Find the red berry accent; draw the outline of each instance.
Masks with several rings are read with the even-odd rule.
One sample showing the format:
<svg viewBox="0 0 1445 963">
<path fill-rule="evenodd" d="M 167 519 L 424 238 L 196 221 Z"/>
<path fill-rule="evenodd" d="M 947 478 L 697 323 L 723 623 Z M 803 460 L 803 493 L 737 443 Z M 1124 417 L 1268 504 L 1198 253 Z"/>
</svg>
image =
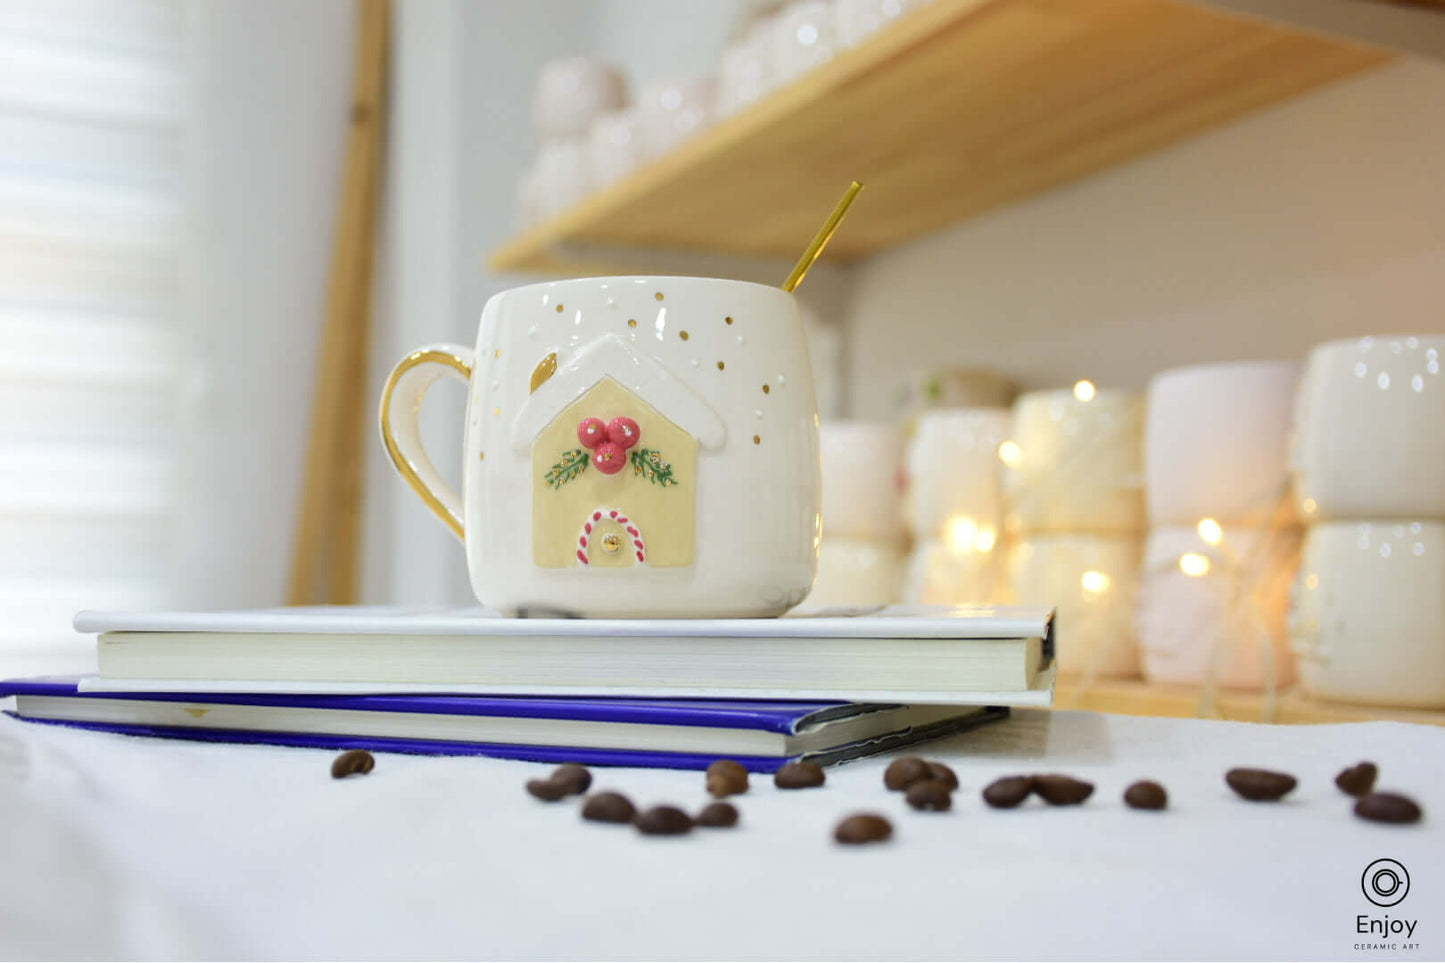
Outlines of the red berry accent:
<svg viewBox="0 0 1445 963">
<path fill-rule="evenodd" d="M 621 447 L 611 442 L 603 442 L 596 447 L 592 457 L 593 464 L 597 469 L 605 474 L 612 475 L 621 471 L 625 465 L 626 459 L 625 453 Z M 613 517 L 617 514 L 613 512 Z"/>
<path fill-rule="evenodd" d="M 595 449 L 607 440 L 608 432 L 608 427 L 600 418 L 590 417 L 580 422 L 577 429 L 577 436 L 581 444 L 588 449 Z"/>
<path fill-rule="evenodd" d="M 607 431 L 608 440 L 626 450 L 634 446 L 640 440 L 640 429 L 636 421 L 630 418 L 620 416 L 613 419 L 608 426 Z"/>
</svg>

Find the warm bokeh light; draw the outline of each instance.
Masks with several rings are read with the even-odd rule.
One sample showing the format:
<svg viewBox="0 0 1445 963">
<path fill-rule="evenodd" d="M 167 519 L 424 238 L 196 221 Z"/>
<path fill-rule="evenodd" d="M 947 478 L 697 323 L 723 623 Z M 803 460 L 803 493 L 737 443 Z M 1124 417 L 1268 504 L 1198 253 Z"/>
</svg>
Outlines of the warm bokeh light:
<svg viewBox="0 0 1445 963">
<path fill-rule="evenodd" d="M 1096 396 L 1096 387 L 1090 380 L 1080 380 L 1074 385 L 1073 390 L 1074 395 L 1080 402 L 1089 402 Z"/>
<path fill-rule="evenodd" d="M 946 543 L 950 551 L 956 554 L 962 554 L 973 550 L 975 538 L 978 532 L 978 526 L 970 517 L 956 516 L 948 519 L 946 526 Z"/>
<path fill-rule="evenodd" d="M 1210 561 L 1206 556 L 1196 553 L 1185 553 L 1180 557 L 1179 564 L 1180 570 L 1185 574 L 1192 577 L 1199 577 L 1208 573 L 1210 569 Z"/>
<path fill-rule="evenodd" d="M 1022 453 L 1020 448 L 1016 443 L 1011 440 L 1006 440 L 1000 444 L 998 451 L 999 458 L 1010 468 L 1015 468 L 1020 464 L 1022 457 Z"/>
<path fill-rule="evenodd" d="M 1104 573 L 1096 570 L 1088 570 L 1081 576 L 1081 585 L 1085 591 L 1093 593 L 1103 593 L 1109 589 L 1111 582 L 1110 577 Z"/>
<path fill-rule="evenodd" d="M 1305 498 L 1301 504 L 1301 508 L 1306 515 L 1313 515 L 1317 509 L 1317 502 L 1312 498 Z"/>
<path fill-rule="evenodd" d="M 1218 545 L 1223 537 L 1222 528 L 1216 520 L 1207 517 L 1200 520 L 1197 526 L 1197 531 L 1201 539 L 1209 545 Z"/>
<path fill-rule="evenodd" d="M 980 529 L 975 539 L 975 546 L 979 552 L 990 552 L 996 543 L 996 533 L 994 529 L 986 527 Z"/>
</svg>

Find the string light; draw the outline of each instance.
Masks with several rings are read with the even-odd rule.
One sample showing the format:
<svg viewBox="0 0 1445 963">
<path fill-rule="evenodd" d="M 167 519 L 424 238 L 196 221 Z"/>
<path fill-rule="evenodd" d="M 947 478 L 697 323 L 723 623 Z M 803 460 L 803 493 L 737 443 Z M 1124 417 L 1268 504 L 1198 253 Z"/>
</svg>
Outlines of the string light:
<svg viewBox="0 0 1445 963">
<path fill-rule="evenodd" d="M 990 528 L 981 528 L 978 533 L 975 539 L 975 546 L 979 552 L 990 552 L 996 543 L 996 533 L 994 529 Z"/>
<path fill-rule="evenodd" d="M 950 551 L 956 554 L 962 554 L 972 550 L 975 538 L 978 533 L 978 526 L 972 519 L 967 517 L 958 516 L 949 519 L 946 528 L 946 540 Z"/>
<path fill-rule="evenodd" d="M 1186 575 L 1193 577 L 1202 577 L 1210 571 L 1210 561 L 1206 556 L 1196 553 L 1184 553 L 1179 560 L 1180 570 Z"/>
<path fill-rule="evenodd" d="M 1086 380 L 1079 380 L 1073 387 L 1073 392 L 1076 399 L 1082 402 L 1089 402 L 1096 396 L 1096 388 L 1093 382 Z"/>
<path fill-rule="evenodd" d="M 1020 448 L 1016 443 L 1011 440 L 1006 440 L 999 445 L 998 452 L 999 457 L 1004 464 L 1011 468 L 1016 468 L 1021 463 L 1022 457 L 1022 453 Z"/>
<path fill-rule="evenodd" d="M 1103 593 L 1109 589 L 1112 579 L 1106 574 L 1096 570 L 1090 570 L 1083 573 L 1081 580 L 1082 588 L 1087 592 L 1097 594 Z"/>
<path fill-rule="evenodd" d="M 1218 545 L 1223 537 L 1222 528 L 1216 520 L 1207 517 L 1200 520 L 1197 526 L 1197 531 L 1201 539 L 1209 545 Z"/>
</svg>

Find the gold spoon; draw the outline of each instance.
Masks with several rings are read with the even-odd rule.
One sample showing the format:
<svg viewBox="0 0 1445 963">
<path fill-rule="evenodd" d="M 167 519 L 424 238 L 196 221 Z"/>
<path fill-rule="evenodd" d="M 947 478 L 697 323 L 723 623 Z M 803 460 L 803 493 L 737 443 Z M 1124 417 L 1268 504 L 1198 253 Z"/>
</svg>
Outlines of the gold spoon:
<svg viewBox="0 0 1445 963">
<path fill-rule="evenodd" d="M 856 197 L 863 187 L 862 183 L 855 180 L 846 191 L 794 267 L 787 279 L 782 285 L 783 290 L 792 292 L 801 284 L 809 269 L 818 258 L 836 230 Z"/>
</svg>

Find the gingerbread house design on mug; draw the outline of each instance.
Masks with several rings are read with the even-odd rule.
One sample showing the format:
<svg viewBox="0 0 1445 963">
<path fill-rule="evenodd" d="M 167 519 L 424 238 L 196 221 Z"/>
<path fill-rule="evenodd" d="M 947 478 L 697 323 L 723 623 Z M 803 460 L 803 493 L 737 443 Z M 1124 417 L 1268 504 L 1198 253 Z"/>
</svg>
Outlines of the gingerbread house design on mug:
<svg viewBox="0 0 1445 963">
<path fill-rule="evenodd" d="M 563 371 L 556 371 L 554 355 L 545 356 L 534 371 L 535 387 L 518 414 L 513 433 L 514 449 L 530 455 L 532 469 L 531 548 L 534 565 L 544 568 L 591 567 L 611 568 L 688 566 L 694 561 L 698 449 L 718 451 L 727 439 L 723 421 L 693 389 L 616 334 L 606 334 L 581 350 Z"/>
</svg>

